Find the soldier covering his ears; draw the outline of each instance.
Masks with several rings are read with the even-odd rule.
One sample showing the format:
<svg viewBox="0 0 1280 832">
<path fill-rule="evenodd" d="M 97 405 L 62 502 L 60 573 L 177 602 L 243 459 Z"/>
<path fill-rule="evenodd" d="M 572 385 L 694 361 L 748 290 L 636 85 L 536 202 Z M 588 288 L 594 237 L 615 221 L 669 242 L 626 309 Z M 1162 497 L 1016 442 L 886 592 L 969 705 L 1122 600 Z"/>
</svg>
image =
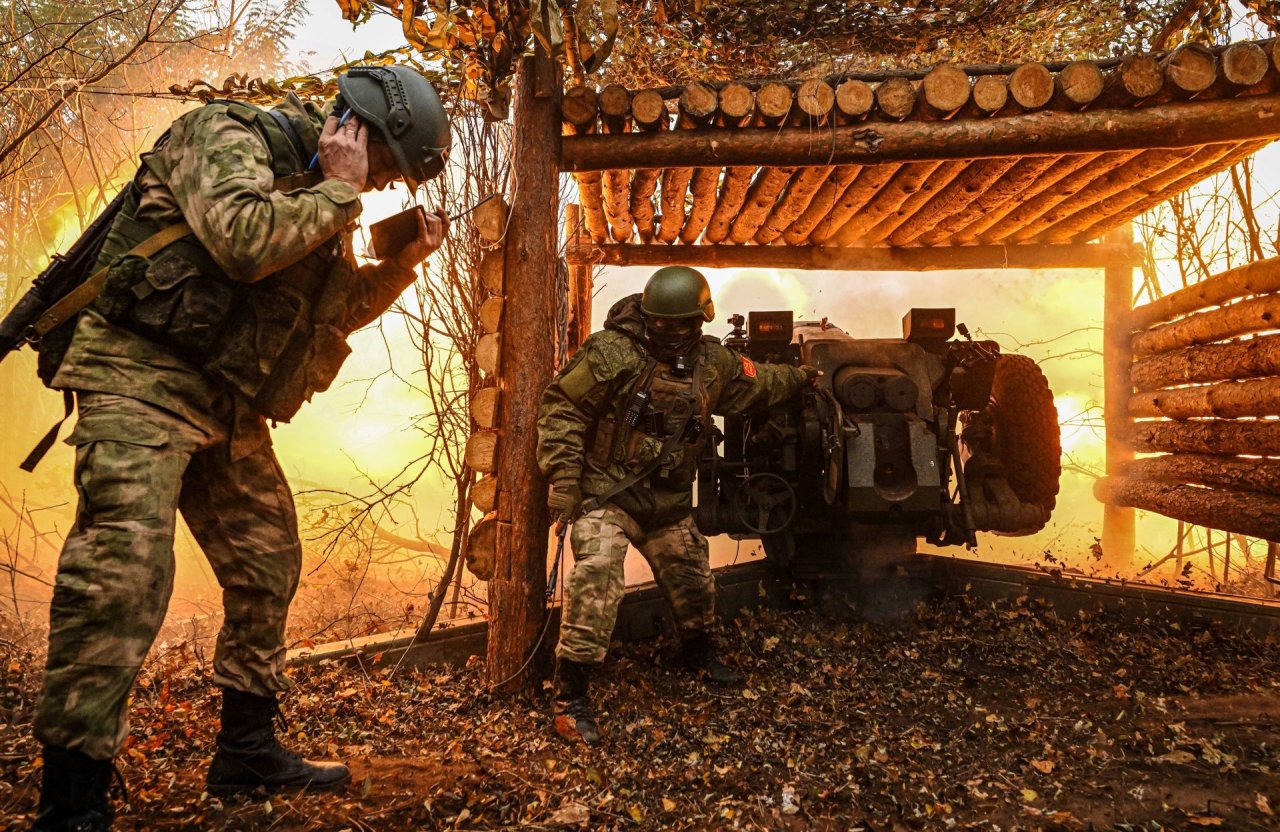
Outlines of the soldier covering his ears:
<svg viewBox="0 0 1280 832">
<path fill-rule="evenodd" d="M 415 279 L 414 269 L 446 238 L 448 217 L 430 213 L 420 220 L 417 238 L 380 264 L 356 267 L 351 244 L 360 193 L 402 179 L 414 186 L 440 173 L 451 142 L 446 114 L 431 84 L 407 67 L 355 67 L 338 80 L 347 119 L 290 97 L 270 111 L 222 100 L 181 116 L 145 155 L 104 245 L 97 267 L 109 267 L 104 289 L 67 328 L 69 340 L 61 351 L 42 344 L 41 359 L 57 356 L 50 386 L 75 392 L 80 418 L 68 442 L 76 447 L 78 516 L 61 555 L 52 604 L 48 663 L 33 729 L 43 745 L 43 784 L 34 829 L 43 832 L 109 830 L 111 761 L 126 737 L 128 692 L 163 620 L 173 584 L 175 514 L 180 510 L 222 586 L 225 616 L 214 659 L 214 681 L 222 690 L 221 728 L 208 777 L 209 792 L 337 787 L 350 780 L 345 765 L 302 760 L 275 739 L 276 693 L 288 687 L 283 639 L 287 609 L 297 587 L 302 553 L 292 495 L 272 449 L 266 419 L 286 421 L 315 393 L 328 388 L 348 353 L 347 335 L 379 317 Z M 180 237 L 148 257 L 134 253 L 160 231 L 176 228 Z"/>
<path fill-rule="evenodd" d="M 740 684 L 742 676 L 719 660 L 709 631 L 714 623 L 714 583 L 708 560 L 708 543 L 692 522 L 692 487 L 702 443 L 710 439 L 713 414 L 727 415 L 776 404 L 798 394 L 817 373 L 813 368 L 758 364 L 702 334 L 702 324 L 714 320 L 714 307 L 706 278 L 694 268 L 664 267 L 651 276 L 642 294 L 625 297 L 610 309 L 604 330 L 592 334 L 544 393 L 539 416 L 538 462 L 551 484 L 548 502 L 553 514 L 570 523 L 575 566 L 569 576 L 558 645 L 554 704 L 557 733 L 594 744 L 601 738 L 588 697 L 591 671 L 604 660 L 625 588 L 623 563 L 629 544 L 634 544 L 650 564 L 681 632 L 681 664 L 717 684 Z"/>
</svg>

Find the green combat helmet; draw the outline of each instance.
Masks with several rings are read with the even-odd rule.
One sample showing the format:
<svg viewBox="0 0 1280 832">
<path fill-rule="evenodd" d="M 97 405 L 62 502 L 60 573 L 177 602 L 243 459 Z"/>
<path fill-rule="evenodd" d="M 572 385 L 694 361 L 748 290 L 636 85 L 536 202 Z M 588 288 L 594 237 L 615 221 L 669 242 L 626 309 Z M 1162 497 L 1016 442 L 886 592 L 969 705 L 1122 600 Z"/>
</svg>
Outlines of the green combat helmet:
<svg viewBox="0 0 1280 832">
<path fill-rule="evenodd" d="M 342 99 L 362 120 L 377 129 L 391 150 L 400 171 L 412 188 L 433 178 L 442 171 L 449 152 L 451 137 L 447 115 L 433 86 L 415 70 L 402 66 L 355 66 L 338 77 L 338 86 Z"/>
<path fill-rule="evenodd" d="M 643 291 L 641 309 L 648 316 L 659 318 L 684 318 L 701 317 L 706 322 L 712 322 L 715 313 L 709 285 L 703 274 L 695 269 L 683 266 L 668 266 L 660 269 L 651 276 Z"/>
</svg>

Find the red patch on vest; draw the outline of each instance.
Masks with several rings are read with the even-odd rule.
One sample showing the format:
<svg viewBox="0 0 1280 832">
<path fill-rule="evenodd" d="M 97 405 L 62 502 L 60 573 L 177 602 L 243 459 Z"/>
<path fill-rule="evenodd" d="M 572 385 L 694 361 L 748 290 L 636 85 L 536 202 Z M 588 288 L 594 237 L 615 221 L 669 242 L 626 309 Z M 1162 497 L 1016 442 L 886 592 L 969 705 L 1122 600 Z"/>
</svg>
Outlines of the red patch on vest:
<svg viewBox="0 0 1280 832">
<path fill-rule="evenodd" d="M 745 356 L 740 356 L 742 364 L 743 375 L 749 378 L 756 378 L 757 372 L 755 365 L 750 359 Z"/>
</svg>

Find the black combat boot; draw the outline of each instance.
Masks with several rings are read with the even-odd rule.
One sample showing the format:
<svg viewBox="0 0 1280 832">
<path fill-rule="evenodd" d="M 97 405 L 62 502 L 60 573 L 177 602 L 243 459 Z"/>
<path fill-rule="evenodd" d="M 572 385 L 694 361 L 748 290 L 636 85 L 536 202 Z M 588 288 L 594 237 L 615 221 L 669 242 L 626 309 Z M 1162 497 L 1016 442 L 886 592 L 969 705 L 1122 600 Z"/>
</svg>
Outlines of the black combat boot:
<svg viewBox="0 0 1280 832">
<path fill-rule="evenodd" d="M 726 665 L 718 657 L 715 645 L 709 633 L 705 631 L 688 631 L 681 634 L 681 647 L 678 659 L 682 666 L 714 684 L 724 686 L 740 686 L 745 678 L 741 673 Z"/>
<path fill-rule="evenodd" d="M 602 737 L 592 712 L 589 697 L 589 685 L 592 665 L 557 657 L 555 674 L 554 723 L 556 732 L 565 739 L 581 741 L 589 745 L 596 745 Z"/>
<path fill-rule="evenodd" d="M 108 794 L 113 772 L 112 762 L 93 759 L 79 751 L 45 745 L 43 752 L 43 778 L 37 816 L 31 832 L 106 832 L 110 830 L 114 814 Z"/>
<path fill-rule="evenodd" d="M 341 763 L 308 761 L 282 746 L 275 737 L 275 722 L 279 711 L 276 699 L 224 688 L 221 717 L 221 729 L 217 737 L 217 748 L 208 772 L 207 789 L 211 794 L 226 795 L 252 791 L 260 787 L 270 791 L 296 789 L 319 791 L 335 789 L 349 783 L 349 769 Z"/>
</svg>

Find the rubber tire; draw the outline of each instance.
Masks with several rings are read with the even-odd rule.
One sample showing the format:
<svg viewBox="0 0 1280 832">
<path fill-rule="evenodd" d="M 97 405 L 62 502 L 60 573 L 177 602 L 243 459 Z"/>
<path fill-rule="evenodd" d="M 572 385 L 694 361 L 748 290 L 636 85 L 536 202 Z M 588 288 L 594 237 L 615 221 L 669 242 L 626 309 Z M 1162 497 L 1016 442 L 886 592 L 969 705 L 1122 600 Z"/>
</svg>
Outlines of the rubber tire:
<svg viewBox="0 0 1280 832">
<path fill-rule="evenodd" d="M 1006 354 L 997 359 L 991 397 L 994 417 L 993 451 L 1004 467 L 1007 481 L 1020 500 L 1042 505 L 1048 518 L 1055 507 L 1061 479 L 1061 435 L 1056 406 L 1047 379 L 1035 361 L 1025 356 Z"/>
</svg>

